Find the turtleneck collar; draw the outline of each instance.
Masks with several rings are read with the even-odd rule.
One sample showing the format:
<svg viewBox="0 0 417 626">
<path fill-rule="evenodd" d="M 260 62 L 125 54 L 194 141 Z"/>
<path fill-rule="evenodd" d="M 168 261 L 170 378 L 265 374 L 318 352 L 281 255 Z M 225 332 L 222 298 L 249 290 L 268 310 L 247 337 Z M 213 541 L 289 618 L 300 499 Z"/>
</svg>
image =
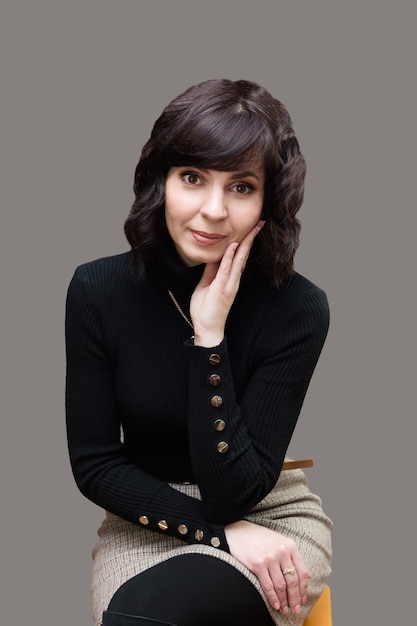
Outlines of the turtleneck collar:
<svg viewBox="0 0 417 626">
<path fill-rule="evenodd" d="M 188 307 L 191 296 L 203 273 L 206 264 L 201 264 L 191 267 L 186 266 L 179 256 L 176 250 L 171 238 L 167 238 L 164 244 L 158 261 L 153 262 L 148 271 L 151 277 L 158 286 L 165 291 L 171 290 L 175 296 L 180 302 Z"/>
</svg>

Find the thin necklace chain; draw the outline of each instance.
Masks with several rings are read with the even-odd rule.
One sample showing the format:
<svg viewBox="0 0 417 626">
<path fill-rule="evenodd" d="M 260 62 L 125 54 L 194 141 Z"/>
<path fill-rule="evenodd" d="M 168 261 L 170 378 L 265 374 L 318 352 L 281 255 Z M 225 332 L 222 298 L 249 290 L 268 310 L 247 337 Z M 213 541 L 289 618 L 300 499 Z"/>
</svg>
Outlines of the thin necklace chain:
<svg viewBox="0 0 417 626">
<path fill-rule="evenodd" d="M 185 314 L 182 309 L 174 295 L 169 289 L 168 293 L 172 301 L 180 314 L 190 327 L 194 330 L 193 324 L 190 320 Z"/>
</svg>

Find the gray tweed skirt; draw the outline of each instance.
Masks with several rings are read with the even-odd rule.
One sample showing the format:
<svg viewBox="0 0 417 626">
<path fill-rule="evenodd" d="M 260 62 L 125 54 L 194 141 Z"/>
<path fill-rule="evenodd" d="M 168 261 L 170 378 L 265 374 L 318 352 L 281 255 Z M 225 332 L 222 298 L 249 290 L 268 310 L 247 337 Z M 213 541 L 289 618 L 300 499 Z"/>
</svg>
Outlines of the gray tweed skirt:
<svg viewBox="0 0 417 626">
<path fill-rule="evenodd" d="M 331 536 L 332 522 L 323 512 L 321 499 L 309 490 L 305 474 L 301 469 L 282 471 L 274 489 L 245 517 L 250 521 L 274 530 L 293 539 L 300 551 L 312 576 L 308 586 L 309 598 L 300 616 L 290 614 L 283 616 L 270 606 L 256 576 L 230 554 L 210 546 L 194 544 L 185 544 L 178 539 L 145 529 L 108 512 L 98 531 L 98 540 L 93 550 L 93 562 L 91 595 L 94 623 L 98 626 L 110 600 L 119 587 L 129 579 L 147 569 L 175 556 L 190 553 L 206 554 L 229 563 L 250 580 L 262 597 L 276 626 L 301 626 L 307 614 L 320 595 L 331 571 Z M 201 498 L 196 484 L 175 484 L 171 486 L 195 498 Z"/>
</svg>

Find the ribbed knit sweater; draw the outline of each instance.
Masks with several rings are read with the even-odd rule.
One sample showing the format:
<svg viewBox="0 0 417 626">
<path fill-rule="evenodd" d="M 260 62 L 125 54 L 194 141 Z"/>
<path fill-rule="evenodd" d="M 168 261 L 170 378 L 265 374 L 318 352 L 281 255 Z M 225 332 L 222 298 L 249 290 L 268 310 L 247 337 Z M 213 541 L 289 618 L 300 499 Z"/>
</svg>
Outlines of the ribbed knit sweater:
<svg viewBox="0 0 417 626">
<path fill-rule="evenodd" d="M 325 292 L 296 272 L 278 288 L 268 283 L 261 273 L 249 264 L 227 321 L 225 339 L 220 345 L 209 348 L 193 346 L 192 331 L 169 298 L 169 288 L 188 315 L 190 297 L 205 267 L 186 268 L 169 245 L 161 259 L 139 280 L 129 252 L 79 265 L 68 288 L 66 316 L 67 373 L 66 390 L 67 433 L 71 463 L 77 486 L 85 496 L 104 509 L 145 528 L 175 536 L 185 542 L 210 544 L 228 551 L 223 525 L 243 518 L 275 485 L 328 329 L 329 314 Z M 189 481 L 198 484 L 203 500 L 192 499 L 168 484 Z"/>
</svg>

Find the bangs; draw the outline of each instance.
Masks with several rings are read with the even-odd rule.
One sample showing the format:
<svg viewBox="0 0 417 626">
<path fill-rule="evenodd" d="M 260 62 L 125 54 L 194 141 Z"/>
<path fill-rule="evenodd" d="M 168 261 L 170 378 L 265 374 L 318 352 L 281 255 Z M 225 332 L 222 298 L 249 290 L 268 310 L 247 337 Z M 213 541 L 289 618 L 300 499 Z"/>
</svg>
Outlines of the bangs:
<svg viewBox="0 0 417 626">
<path fill-rule="evenodd" d="M 265 167 L 273 153 L 273 143 L 270 134 L 260 118 L 252 113 L 235 107 L 234 111 L 222 109 L 209 112 L 185 120 L 174 130 L 166 149 L 167 168 L 188 165 L 192 165 L 220 171 L 232 171 L 244 166 L 252 165 L 261 161 Z"/>
</svg>

